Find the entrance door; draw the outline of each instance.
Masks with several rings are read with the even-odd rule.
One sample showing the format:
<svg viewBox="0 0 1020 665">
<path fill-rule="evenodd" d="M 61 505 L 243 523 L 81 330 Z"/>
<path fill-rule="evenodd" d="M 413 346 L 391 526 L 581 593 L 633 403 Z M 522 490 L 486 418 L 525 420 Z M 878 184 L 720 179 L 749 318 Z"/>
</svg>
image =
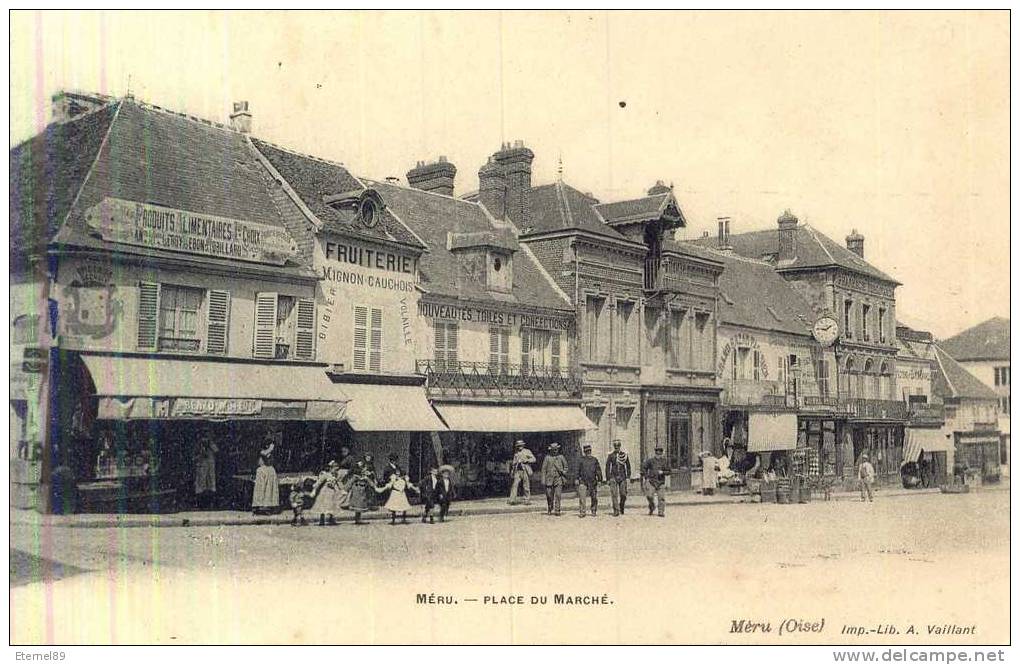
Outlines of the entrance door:
<svg viewBox="0 0 1020 665">
<path fill-rule="evenodd" d="M 668 423 L 667 442 L 667 456 L 670 466 L 675 470 L 678 477 L 679 487 L 673 489 L 687 490 L 691 487 L 690 460 L 690 419 L 687 415 L 681 416 L 671 415 Z"/>
</svg>

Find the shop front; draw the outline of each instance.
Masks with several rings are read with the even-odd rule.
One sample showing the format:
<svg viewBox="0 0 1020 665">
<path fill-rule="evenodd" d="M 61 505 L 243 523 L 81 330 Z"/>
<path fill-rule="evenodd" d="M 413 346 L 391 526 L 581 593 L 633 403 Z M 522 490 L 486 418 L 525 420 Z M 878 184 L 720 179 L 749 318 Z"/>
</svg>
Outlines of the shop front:
<svg viewBox="0 0 1020 665">
<path fill-rule="evenodd" d="M 721 441 L 717 434 L 717 413 L 719 388 L 706 388 L 701 390 L 661 387 L 642 390 L 641 416 L 643 421 L 641 448 L 641 461 L 653 456 L 655 448 L 662 447 L 671 468 L 670 489 L 691 489 L 692 469 L 700 463 L 700 454 L 706 450 L 716 456 L 721 455 Z"/>
<path fill-rule="evenodd" d="M 955 464 L 962 464 L 985 483 L 995 483 L 1000 481 L 1000 444 L 999 433 L 993 429 L 988 431 L 954 432 L 954 442 Z"/>
<path fill-rule="evenodd" d="M 903 458 L 901 469 L 901 479 L 904 485 L 910 487 L 933 487 L 943 485 L 947 480 L 951 471 L 948 465 L 948 453 L 953 444 L 953 438 L 941 429 L 933 428 L 907 427 L 904 433 Z"/>
<path fill-rule="evenodd" d="M 877 483 L 897 485 L 901 483 L 900 470 L 903 459 L 904 424 L 849 421 L 845 427 L 852 447 L 852 459 L 848 456 L 849 448 L 843 450 L 843 477 L 852 480 L 856 480 L 856 470 L 863 454 L 867 453 L 870 461 L 875 470 Z M 847 469 L 852 470 L 850 474 L 846 473 Z"/>
<path fill-rule="evenodd" d="M 475 403 L 436 403 L 436 408 L 450 430 L 437 435 L 440 442 L 432 451 L 438 463 L 451 465 L 455 471 L 459 486 L 468 497 L 504 496 L 509 492 L 514 442 L 522 439 L 537 459 L 532 478 L 533 492 L 541 491 L 538 472 L 551 443 L 559 443 L 570 465 L 580 456 L 580 445 L 584 432 L 596 428 L 577 404 L 508 405 Z"/>
</svg>

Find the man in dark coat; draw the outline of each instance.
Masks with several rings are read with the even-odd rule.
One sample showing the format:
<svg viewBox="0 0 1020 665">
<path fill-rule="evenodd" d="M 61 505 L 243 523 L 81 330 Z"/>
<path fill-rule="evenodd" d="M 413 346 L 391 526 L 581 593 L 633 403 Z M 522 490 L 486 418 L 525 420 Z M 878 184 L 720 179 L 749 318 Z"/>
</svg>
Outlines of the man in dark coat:
<svg viewBox="0 0 1020 665">
<path fill-rule="evenodd" d="M 441 480 L 436 463 L 429 466 L 429 472 L 427 476 L 421 480 L 419 484 L 420 494 L 424 509 L 421 520 L 423 523 L 427 520 L 430 524 L 434 523 L 434 518 L 432 512 L 438 502 L 437 500 L 440 490 Z"/>
<path fill-rule="evenodd" d="M 439 480 L 439 484 L 436 489 L 435 496 L 435 501 L 438 505 L 440 510 L 440 522 L 445 522 L 454 494 L 454 486 L 449 469 L 444 469 L 441 473 Z"/>
<path fill-rule="evenodd" d="M 621 449 L 623 443 L 618 439 L 613 441 L 613 451 L 608 455 L 605 466 L 605 472 L 606 480 L 609 485 L 613 507 L 613 516 L 623 515 L 632 471 L 629 457 L 626 452 Z"/>
<path fill-rule="evenodd" d="M 593 517 L 597 516 L 598 500 L 597 496 L 599 484 L 603 482 L 601 467 L 597 459 L 591 454 L 592 446 L 586 443 L 582 449 L 583 453 L 579 461 L 576 475 L 579 504 L 579 517 L 586 518 L 586 500 L 590 497 L 591 513 Z"/>
<path fill-rule="evenodd" d="M 542 481 L 545 488 L 548 508 L 547 514 L 560 516 L 561 512 L 560 504 L 563 484 L 568 474 L 566 458 L 561 454 L 559 442 L 552 442 L 549 447 L 548 452 L 543 461 L 541 472 Z"/>
<path fill-rule="evenodd" d="M 665 517 L 665 481 L 670 469 L 662 447 L 655 447 L 655 456 L 645 461 L 642 467 L 642 477 L 645 484 L 645 492 L 649 508 L 648 516 L 655 514 L 657 498 L 658 504 L 658 516 Z"/>
</svg>

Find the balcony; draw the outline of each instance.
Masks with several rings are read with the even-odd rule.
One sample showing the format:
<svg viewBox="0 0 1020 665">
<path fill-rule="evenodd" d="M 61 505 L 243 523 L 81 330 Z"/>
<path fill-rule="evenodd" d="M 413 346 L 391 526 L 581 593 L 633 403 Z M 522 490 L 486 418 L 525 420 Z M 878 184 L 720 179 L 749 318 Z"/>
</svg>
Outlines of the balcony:
<svg viewBox="0 0 1020 665">
<path fill-rule="evenodd" d="M 851 418 L 867 420 L 906 420 L 908 414 L 907 405 L 904 401 L 860 398 L 840 398 L 840 410 Z"/>
<path fill-rule="evenodd" d="M 424 359 L 416 361 L 416 371 L 426 377 L 426 391 L 431 398 L 445 397 L 498 399 L 502 398 L 523 399 L 580 399 L 582 379 L 567 368 L 556 368 L 548 366 L 509 364 L 493 364 L 481 362 L 438 362 L 433 359 Z"/>
<path fill-rule="evenodd" d="M 945 412 L 944 405 L 939 404 L 916 403 L 908 405 L 908 416 L 910 424 L 928 426 L 942 425 L 945 421 Z"/>
</svg>

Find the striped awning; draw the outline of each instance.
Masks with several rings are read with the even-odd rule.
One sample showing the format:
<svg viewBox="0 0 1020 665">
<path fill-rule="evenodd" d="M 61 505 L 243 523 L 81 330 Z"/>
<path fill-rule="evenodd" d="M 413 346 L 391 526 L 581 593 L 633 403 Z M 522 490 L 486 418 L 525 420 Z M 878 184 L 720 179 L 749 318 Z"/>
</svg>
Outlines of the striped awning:
<svg viewBox="0 0 1020 665">
<path fill-rule="evenodd" d="M 793 413 L 751 413 L 749 417 L 748 432 L 748 452 L 766 452 L 797 449 L 798 424 L 797 415 Z"/>
<path fill-rule="evenodd" d="M 903 462 L 916 462 L 919 458 L 922 450 L 926 452 L 944 452 L 950 450 L 953 444 L 952 438 L 939 429 L 907 428 L 904 435 Z"/>
</svg>

